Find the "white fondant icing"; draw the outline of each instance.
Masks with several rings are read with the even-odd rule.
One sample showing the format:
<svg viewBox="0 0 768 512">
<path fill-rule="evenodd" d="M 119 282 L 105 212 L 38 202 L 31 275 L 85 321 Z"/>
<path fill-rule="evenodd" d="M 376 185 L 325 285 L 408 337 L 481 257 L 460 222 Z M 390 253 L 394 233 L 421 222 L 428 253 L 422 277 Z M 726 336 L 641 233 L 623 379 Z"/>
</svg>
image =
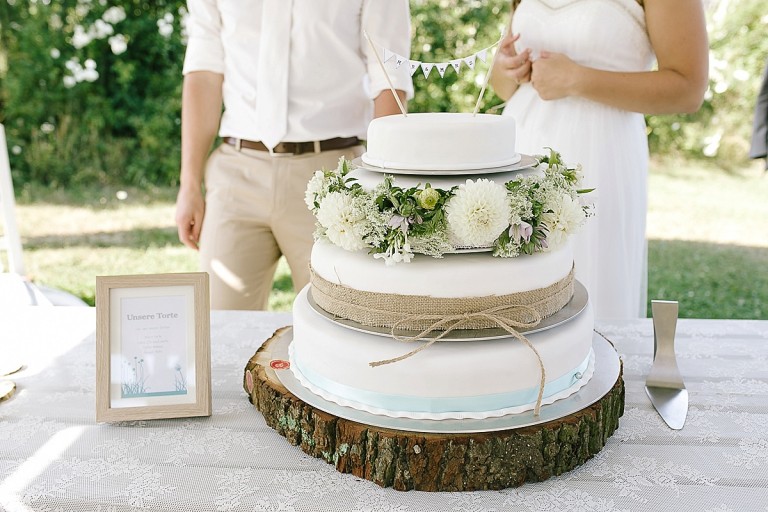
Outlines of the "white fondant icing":
<svg viewBox="0 0 768 512">
<path fill-rule="evenodd" d="M 520 156 L 515 149 L 515 122 L 513 117 L 488 114 L 454 113 L 413 113 L 406 116 L 395 115 L 376 118 L 369 124 L 367 138 L 367 149 L 362 158 L 367 165 L 387 168 L 421 170 L 462 170 L 481 169 L 512 164 L 520 160 Z"/>
<path fill-rule="evenodd" d="M 397 357 L 413 349 L 414 344 L 398 342 L 391 338 L 363 333 L 334 324 L 313 310 L 308 304 L 306 287 L 297 297 L 293 308 L 294 328 L 293 348 L 310 371 L 343 386 L 348 386 L 374 393 L 421 397 L 466 397 L 515 392 L 539 384 L 539 366 L 535 354 L 516 338 L 482 341 L 440 342 L 402 361 L 372 368 L 368 363 Z M 557 379 L 578 367 L 590 353 L 594 319 L 589 305 L 581 314 L 564 324 L 527 337 L 540 354 L 546 370 L 547 382 Z"/>
<path fill-rule="evenodd" d="M 571 270 L 573 263 L 573 246 L 571 240 L 559 249 L 548 252 L 525 255 L 510 259 L 493 257 L 487 253 L 449 254 L 439 259 L 423 256 L 415 257 L 410 263 L 388 266 L 373 258 L 364 250 L 353 252 L 347 251 L 326 241 L 317 241 L 312 249 L 311 264 L 315 272 L 325 280 L 359 290 L 382 293 L 395 293 L 403 295 L 424 295 L 440 298 L 463 297 L 478 297 L 494 295 L 503 295 L 547 287 L 565 277 Z"/>
</svg>

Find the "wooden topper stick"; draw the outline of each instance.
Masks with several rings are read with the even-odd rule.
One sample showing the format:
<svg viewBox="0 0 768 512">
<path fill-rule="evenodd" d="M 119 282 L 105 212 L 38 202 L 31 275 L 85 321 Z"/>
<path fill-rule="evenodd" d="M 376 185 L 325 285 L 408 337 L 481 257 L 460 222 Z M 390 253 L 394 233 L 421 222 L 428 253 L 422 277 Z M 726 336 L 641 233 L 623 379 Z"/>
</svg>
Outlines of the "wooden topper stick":
<svg viewBox="0 0 768 512">
<path fill-rule="evenodd" d="M 484 80 L 483 85 L 478 98 L 473 112 L 474 117 L 478 112 L 480 105 L 482 99 L 486 89 L 498 54 L 500 50 L 501 43 L 506 36 L 508 30 L 506 27 L 500 39 L 496 44 L 497 48 L 495 51 Z"/>
<path fill-rule="evenodd" d="M 394 97 L 403 116 L 407 117 L 406 111 L 393 85 L 389 75 L 380 57 L 376 48 L 367 31 L 364 30 L 364 34 L 369 43 L 376 58 L 386 78 L 389 85 L 391 91 Z"/>
</svg>

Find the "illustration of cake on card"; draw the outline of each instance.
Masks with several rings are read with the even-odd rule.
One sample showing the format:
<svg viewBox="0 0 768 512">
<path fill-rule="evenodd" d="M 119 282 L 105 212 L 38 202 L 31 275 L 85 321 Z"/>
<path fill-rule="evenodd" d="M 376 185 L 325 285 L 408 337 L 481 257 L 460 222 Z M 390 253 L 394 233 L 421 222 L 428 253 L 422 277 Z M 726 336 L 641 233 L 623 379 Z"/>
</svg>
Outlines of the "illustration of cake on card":
<svg viewBox="0 0 768 512">
<path fill-rule="evenodd" d="M 334 464 L 338 470 L 400 489 L 439 490 L 499 489 L 545 479 L 576 467 L 599 451 L 618 425 L 623 409 L 623 384 L 619 359 L 610 342 L 596 334 L 587 290 L 574 276 L 573 239 L 592 212 L 579 187 L 581 167 L 564 163 L 554 149 L 539 157 L 515 152 L 515 122 L 513 117 L 478 113 L 407 113 L 375 119 L 369 126 L 366 154 L 352 162 L 341 160 L 337 169 L 317 171 L 307 187 L 306 203 L 317 219 L 316 240 L 311 257 L 311 283 L 297 295 L 293 308 L 293 325 L 276 333 L 249 362 L 244 377 L 249 397 L 274 429 L 308 453 Z M 408 62 L 412 70 L 453 65 L 410 61 L 385 49 L 383 61 Z M 478 53 L 484 59 L 490 48 Z"/>
</svg>

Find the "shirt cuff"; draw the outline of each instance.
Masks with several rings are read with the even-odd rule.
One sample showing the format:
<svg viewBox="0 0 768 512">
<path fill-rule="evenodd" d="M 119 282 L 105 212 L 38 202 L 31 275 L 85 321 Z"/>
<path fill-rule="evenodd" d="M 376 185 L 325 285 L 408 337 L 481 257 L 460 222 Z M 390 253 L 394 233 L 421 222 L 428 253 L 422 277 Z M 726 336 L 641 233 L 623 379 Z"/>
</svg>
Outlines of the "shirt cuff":
<svg viewBox="0 0 768 512">
<path fill-rule="evenodd" d="M 224 52 L 219 39 L 191 38 L 188 41 L 182 72 L 185 75 L 191 72 L 198 71 L 209 71 L 221 74 L 224 74 Z"/>
</svg>

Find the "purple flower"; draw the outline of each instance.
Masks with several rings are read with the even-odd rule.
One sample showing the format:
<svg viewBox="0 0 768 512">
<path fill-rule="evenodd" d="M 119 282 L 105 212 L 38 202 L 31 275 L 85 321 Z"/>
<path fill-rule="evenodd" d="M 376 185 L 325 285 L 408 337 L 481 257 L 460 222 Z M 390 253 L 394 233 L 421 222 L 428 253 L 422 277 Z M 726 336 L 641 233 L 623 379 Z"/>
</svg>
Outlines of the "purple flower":
<svg viewBox="0 0 768 512">
<path fill-rule="evenodd" d="M 533 232 L 533 228 L 531 224 L 521 220 L 520 222 L 510 226 L 509 231 L 509 235 L 512 240 L 522 239 L 526 243 L 530 241 L 530 238 Z"/>
<path fill-rule="evenodd" d="M 388 225 L 393 228 L 400 229 L 403 233 L 407 233 L 409 225 L 408 219 L 398 214 L 394 214 L 389 221 Z"/>
</svg>

